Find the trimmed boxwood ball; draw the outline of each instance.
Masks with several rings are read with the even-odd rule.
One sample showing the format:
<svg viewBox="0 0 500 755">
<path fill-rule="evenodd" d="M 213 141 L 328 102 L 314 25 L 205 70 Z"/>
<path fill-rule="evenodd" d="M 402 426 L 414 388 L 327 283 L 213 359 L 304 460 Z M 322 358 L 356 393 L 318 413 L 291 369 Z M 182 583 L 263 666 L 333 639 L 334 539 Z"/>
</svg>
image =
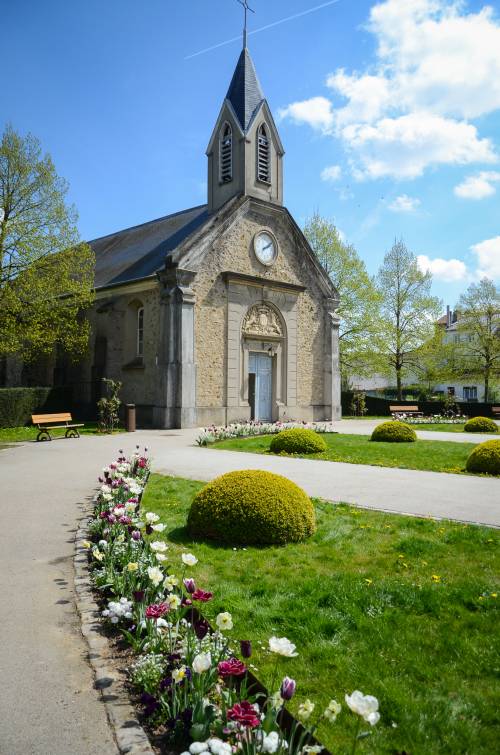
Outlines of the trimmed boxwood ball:
<svg viewBox="0 0 500 755">
<path fill-rule="evenodd" d="M 376 427 L 372 433 L 371 438 L 372 441 L 383 442 L 393 442 L 397 443 L 408 442 L 413 442 L 417 440 L 416 434 L 412 427 L 404 423 L 397 421 L 390 421 L 381 424 Z"/>
<path fill-rule="evenodd" d="M 464 431 L 468 432 L 487 433 L 498 433 L 498 426 L 492 419 L 485 417 L 478 416 L 470 419 L 465 423 L 464 427 Z"/>
<path fill-rule="evenodd" d="M 305 454 L 320 453 L 326 450 L 327 446 L 325 440 L 316 432 L 309 429 L 294 428 L 281 431 L 271 439 L 270 450 L 273 453 Z"/>
<path fill-rule="evenodd" d="M 314 533 L 316 528 L 314 507 L 306 493 L 294 483 L 286 478 L 270 472 L 257 470 L 244 470 L 227 473 L 210 482 L 195 495 L 189 512 L 187 526 L 192 536 L 233 544 L 283 544 L 302 541 Z"/>
<path fill-rule="evenodd" d="M 500 475 L 500 440 L 496 439 L 492 439 L 476 446 L 472 451 L 467 460 L 466 465 L 467 471 L 485 473 L 493 475 Z"/>
</svg>

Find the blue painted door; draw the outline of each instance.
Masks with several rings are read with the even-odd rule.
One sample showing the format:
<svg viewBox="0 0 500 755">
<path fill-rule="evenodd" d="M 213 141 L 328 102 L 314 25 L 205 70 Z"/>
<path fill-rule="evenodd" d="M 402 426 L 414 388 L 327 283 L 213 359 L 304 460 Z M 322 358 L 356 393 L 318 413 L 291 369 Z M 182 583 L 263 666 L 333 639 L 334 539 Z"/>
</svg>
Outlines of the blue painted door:
<svg viewBox="0 0 500 755">
<path fill-rule="evenodd" d="M 264 421 L 272 421 L 272 357 L 264 353 L 251 353 L 249 361 L 249 372 L 255 374 L 255 420 Z"/>
</svg>

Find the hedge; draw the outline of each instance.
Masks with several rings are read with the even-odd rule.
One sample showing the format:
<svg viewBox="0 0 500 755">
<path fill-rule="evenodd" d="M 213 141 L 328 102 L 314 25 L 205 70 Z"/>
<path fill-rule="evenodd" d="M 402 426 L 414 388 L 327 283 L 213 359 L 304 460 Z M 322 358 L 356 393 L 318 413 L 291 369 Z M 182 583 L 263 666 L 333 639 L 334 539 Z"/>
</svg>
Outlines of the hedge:
<svg viewBox="0 0 500 755">
<path fill-rule="evenodd" d="M 418 405 L 420 410 L 426 415 L 442 414 L 445 408 L 443 401 L 424 401 L 414 400 L 410 401 L 391 399 L 365 394 L 365 401 L 368 415 L 385 416 L 390 416 L 390 412 L 389 408 L 391 405 L 406 406 L 411 406 Z M 494 403 L 467 402 L 457 401 L 457 407 L 462 414 L 469 417 L 482 416 L 493 416 L 492 407 L 498 405 L 498 402 Z M 350 416 L 351 412 L 350 406 L 352 401 L 353 391 L 343 391 L 341 395 L 342 397 L 342 413 L 346 416 Z"/>
<path fill-rule="evenodd" d="M 22 387 L 20 388 L 0 388 L 0 427 L 18 427 L 31 423 L 31 415 L 37 413 L 46 413 L 71 410 L 72 390 L 66 387 Z"/>
</svg>

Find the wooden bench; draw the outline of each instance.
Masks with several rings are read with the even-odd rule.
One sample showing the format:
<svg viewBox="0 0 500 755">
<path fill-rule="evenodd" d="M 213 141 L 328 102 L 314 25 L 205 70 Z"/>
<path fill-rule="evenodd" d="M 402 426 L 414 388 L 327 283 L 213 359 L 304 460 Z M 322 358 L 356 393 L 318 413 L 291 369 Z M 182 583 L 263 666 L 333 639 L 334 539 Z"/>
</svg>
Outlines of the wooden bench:
<svg viewBox="0 0 500 755">
<path fill-rule="evenodd" d="M 52 436 L 50 435 L 50 431 L 57 428 L 66 428 L 65 438 L 72 437 L 80 437 L 78 430 L 79 427 L 84 427 L 84 424 L 77 424 L 73 422 L 71 413 L 55 413 L 53 414 L 44 414 L 32 415 L 32 423 L 37 426 L 39 431 L 36 439 L 37 441 L 46 440 L 52 440 Z"/>
<path fill-rule="evenodd" d="M 393 417 L 396 418 L 403 414 L 408 414 L 414 416 L 423 416 L 423 412 L 420 411 L 417 405 L 402 406 L 396 405 L 390 405 L 389 409 Z"/>
<path fill-rule="evenodd" d="M 491 409 L 492 413 L 495 418 L 500 418 L 500 406 L 492 406 Z"/>
</svg>

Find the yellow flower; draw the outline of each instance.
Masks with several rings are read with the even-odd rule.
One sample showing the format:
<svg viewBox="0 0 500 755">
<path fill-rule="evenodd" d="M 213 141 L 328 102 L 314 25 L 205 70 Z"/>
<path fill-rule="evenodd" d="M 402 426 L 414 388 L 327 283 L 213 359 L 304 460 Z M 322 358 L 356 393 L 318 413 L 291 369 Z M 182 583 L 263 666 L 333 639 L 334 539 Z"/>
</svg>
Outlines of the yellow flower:
<svg viewBox="0 0 500 755">
<path fill-rule="evenodd" d="M 129 562 L 127 565 L 127 569 L 129 572 L 133 572 L 138 570 L 138 566 L 139 566 L 137 562 Z"/>
<path fill-rule="evenodd" d="M 433 574 L 432 577 L 432 581 L 437 583 L 441 581 L 441 576 L 439 575 Z"/>
<path fill-rule="evenodd" d="M 184 679 L 186 675 L 186 668 L 187 667 L 183 666 L 178 669 L 175 669 L 172 673 L 172 678 L 174 682 L 174 683 L 178 683 Z"/>
<path fill-rule="evenodd" d="M 493 598 L 497 598 L 497 593 L 491 593 L 491 597 Z"/>
<path fill-rule="evenodd" d="M 373 582 L 373 580 L 369 578 L 365 578 L 364 581 L 368 584 L 366 585 L 371 585 Z"/>
<path fill-rule="evenodd" d="M 81 543 L 82 547 L 83 547 L 86 549 L 90 549 L 92 544 L 87 540 L 83 540 Z"/>
</svg>

